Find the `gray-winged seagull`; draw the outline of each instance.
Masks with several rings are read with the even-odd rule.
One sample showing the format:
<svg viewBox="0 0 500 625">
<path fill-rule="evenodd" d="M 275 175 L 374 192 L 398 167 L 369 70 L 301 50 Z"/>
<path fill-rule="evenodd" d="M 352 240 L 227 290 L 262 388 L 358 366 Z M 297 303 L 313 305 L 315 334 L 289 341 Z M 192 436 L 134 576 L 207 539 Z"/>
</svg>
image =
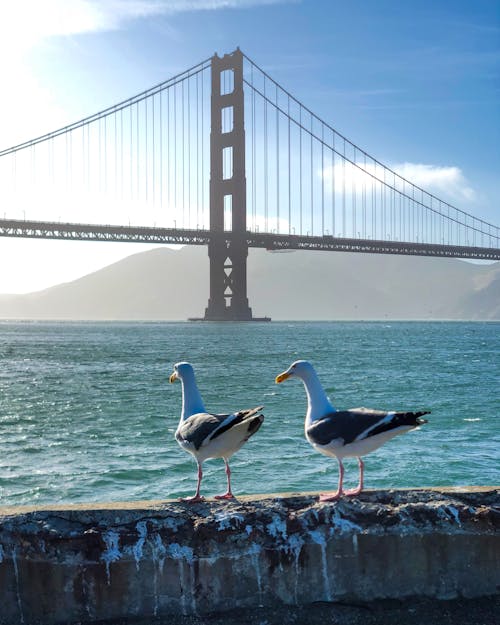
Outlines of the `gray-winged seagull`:
<svg viewBox="0 0 500 625">
<path fill-rule="evenodd" d="M 233 497 L 230 478 L 231 473 L 228 461 L 231 456 L 242 447 L 249 438 L 258 431 L 264 419 L 263 415 L 258 413 L 262 410 L 262 406 L 229 414 L 213 414 L 206 411 L 196 383 L 194 371 L 192 365 L 186 362 L 181 362 L 174 365 L 174 370 L 170 378 L 171 383 L 179 379 L 182 385 L 182 408 L 180 420 L 175 435 L 176 440 L 185 451 L 190 453 L 195 457 L 198 467 L 198 481 L 195 495 L 181 500 L 191 502 L 203 501 L 200 491 L 202 476 L 202 463 L 209 458 L 223 458 L 227 477 L 227 490 L 225 494 L 216 496 L 217 499 L 229 499 Z"/>
<path fill-rule="evenodd" d="M 297 360 L 287 370 L 276 377 L 276 383 L 280 383 L 291 377 L 300 378 L 304 384 L 308 401 L 308 406 L 305 421 L 305 436 L 314 449 L 325 455 L 337 458 L 339 466 L 339 476 L 338 489 L 334 494 L 320 494 L 320 501 L 335 501 L 342 495 L 358 495 L 363 488 L 364 464 L 361 457 L 373 451 L 395 436 L 413 429 L 427 422 L 422 416 L 431 411 L 408 412 L 384 411 L 361 407 L 337 411 L 330 402 L 312 365 L 304 360 Z M 355 489 L 343 491 L 344 469 L 342 459 L 346 457 L 357 457 L 360 473 L 359 485 Z"/>
</svg>

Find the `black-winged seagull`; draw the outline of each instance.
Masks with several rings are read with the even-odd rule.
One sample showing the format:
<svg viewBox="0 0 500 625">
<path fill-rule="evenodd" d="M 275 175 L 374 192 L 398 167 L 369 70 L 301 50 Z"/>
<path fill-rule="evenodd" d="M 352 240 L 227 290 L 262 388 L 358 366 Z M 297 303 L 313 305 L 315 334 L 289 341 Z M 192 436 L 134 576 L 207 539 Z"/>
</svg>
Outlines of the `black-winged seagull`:
<svg viewBox="0 0 500 625">
<path fill-rule="evenodd" d="M 276 377 L 276 383 L 280 383 L 291 377 L 300 378 L 304 384 L 308 401 L 308 406 L 305 421 L 305 436 L 314 449 L 327 456 L 336 457 L 339 465 L 339 479 L 337 492 L 330 494 L 320 494 L 320 501 L 335 501 L 342 495 L 358 495 L 363 488 L 364 464 L 361 457 L 373 451 L 395 436 L 413 429 L 427 422 L 422 416 L 431 411 L 407 412 L 389 412 L 361 407 L 339 411 L 332 406 L 322 386 L 314 367 L 306 360 L 297 360 L 287 370 Z M 343 491 L 344 467 L 342 461 L 343 457 L 357 457 L 360 473 L 359 485 L 354 489 Z"/>
<path fill-rule="evenodd" d="M 195 457 L 198 467 L 198 479 L 196 492 L 194 496 L 182 499 L 183 501 L 196 502 L 205 500 L 200 494 L 200 488 L 202 477 L 202 463 L 209 458 L 223 458 L 227 477 L 227 492 L 222 495 L 216 495 L 216 499 L 228 499 L 233 498 L 230 479 L 231 472 L 228 461 L 231 456 L 242 447 L 249 438 L 258 431 L 264 419 L 264 415 L 258 413 L 262 410 L 262 406 L 229 414 L 211 414 L 206 411 L 196 383 L 194 371 L 192 365 L 186 362 L 181 362 L 174 365 L 174 370 L 170 378 L 171 383 L 179 379 L 182 385 L 182 408 L 180 420 L 175 435 L 176 440 L 183 449 Z"/>
</svg>

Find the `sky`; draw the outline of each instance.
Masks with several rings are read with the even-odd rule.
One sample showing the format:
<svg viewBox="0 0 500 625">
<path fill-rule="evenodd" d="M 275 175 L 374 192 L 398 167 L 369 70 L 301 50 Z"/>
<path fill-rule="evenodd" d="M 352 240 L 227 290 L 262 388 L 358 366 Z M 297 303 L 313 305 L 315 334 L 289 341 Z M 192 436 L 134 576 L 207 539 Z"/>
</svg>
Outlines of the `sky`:
<svg viewBox="0 0 500 625">
<path fill-rule="evenodd" d="M 213 55 L 234 51 L 237 46 L 282 85 L 326 122 L 386 165 L 399 168 L 416 183 L 453 200 L 454 205 L 496 225 L 500 225 L 498 197 L 500 193 L 500 0 L 349 0 L 48 0 L 2 0 L 0 7 L 0 53 L 3 60 L 0 108 L 0 149 L 6 148 L 90 115 L 153 86 Z M 0 237 L 0 293 L 25 293 L 71 280 L 151 246 L 120 243 L 97 243 L 15 239 Z M 2 206 L 0 212 L 9 217 L 8 206 Z"/>
</svg>

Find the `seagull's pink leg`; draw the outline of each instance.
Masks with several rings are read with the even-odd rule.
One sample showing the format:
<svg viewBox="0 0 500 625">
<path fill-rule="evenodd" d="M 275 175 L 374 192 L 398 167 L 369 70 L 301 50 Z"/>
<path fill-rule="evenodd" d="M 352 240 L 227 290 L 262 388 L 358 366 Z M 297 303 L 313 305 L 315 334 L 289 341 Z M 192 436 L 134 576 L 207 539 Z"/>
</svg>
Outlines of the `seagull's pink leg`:
<svg viewBox="0 0 500 625">
<path fill-rule="evenodd" d="M 196 492 L 194 496 L 185 498 L 179 499 L 184 502 L 193 503 L 204 501 L 204 497 L 200 496 L 200 489 L 202 477 L 203 475 L 202 470 L 202 466 L 198 461 L 198 479 Z"/>
<path fill-rule="evenodd" d="M 358 457 L 359 472 L 359 484 L 355 489 L 351 489 L 344 492 L 345 495 L 351 496 L 360 494 L 363 489 L 364 483 L 364 464 L 361 458 L 362 457 Z"/>
<path fill-rule="evenodd" d="M 218 499 L 230 499 L 234 498 L 234 495 L 232 494 L 230 481 L 231 471 L 227 460 L 224 457 L 225 466 L 225 470 L 227 477 L 227 491 L 225 494 L 221 495 L 216 495 L 215 498 Z"/>
<path fill-rule="evenodd" d="M 339 466 L 339 475 L 338 488 L 336 492 L 331 494 L 320 494 L 319 501 L 322 502 L 326 502 L 335 501 L 339 499 L 343 492 L 342 489 L 344 473 L 344 469 L 342 461 L 338 458 L 337 458 Z"/>
</svg>

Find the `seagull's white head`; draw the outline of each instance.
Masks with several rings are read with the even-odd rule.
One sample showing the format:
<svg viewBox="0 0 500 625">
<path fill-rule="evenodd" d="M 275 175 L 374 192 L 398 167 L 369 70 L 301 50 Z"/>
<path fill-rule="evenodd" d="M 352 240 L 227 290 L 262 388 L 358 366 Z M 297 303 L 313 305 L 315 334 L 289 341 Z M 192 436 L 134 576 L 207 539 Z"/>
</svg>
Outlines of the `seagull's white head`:
<svg viewBox="0 0 500 625">
<path fill-rule="evenodd" d="M 315 373 L 314 367 L 308 361 L 304 360 L 298 360 L 293 363 L 290 366 L 287 370 L 280 374 L 275 379 L 276 383 L 280 383 L 287 379 L 291 377 L 296 377 L 301 379 L 306 380 L 310 375 Z"/>
<path fill-rule="evenodd" d="M 187 362 L 180 362 L 175 364 L 173 368 L 174 369 L 169 379 L 170 383 L 176 382 L 174 380 L 180 379 L 181 381 L 187 377 L 194 376 L 194 372 L 193 368 L 191 364 Z"/>
<path fill-rule="evenodd" d="M 176 380 L 180 380 L 182 387 L 182 402 L 181 421 L 196 413 L 206 412 L 204 406 L 195 378 L 194 370 L 191 364 L 187 362 L 179 362 L 174 365 L 174 369 L 169 379 L 171 384 Z"/>
<path fill-rule="evenodd" d="M 306 424 L 329 413 L 335 411 L 335 409 L 330 402 L 323 388 L 315 370 L 312 364 L 304 360 L 297 360 L 287 370 L 280 374 L 275 379 L 276 383 L 280 383 L 291 377 L 295 377 L 301 379 L 304 384 L 308 400 L 308 410 L 306 416 Z"/>
</svg>

